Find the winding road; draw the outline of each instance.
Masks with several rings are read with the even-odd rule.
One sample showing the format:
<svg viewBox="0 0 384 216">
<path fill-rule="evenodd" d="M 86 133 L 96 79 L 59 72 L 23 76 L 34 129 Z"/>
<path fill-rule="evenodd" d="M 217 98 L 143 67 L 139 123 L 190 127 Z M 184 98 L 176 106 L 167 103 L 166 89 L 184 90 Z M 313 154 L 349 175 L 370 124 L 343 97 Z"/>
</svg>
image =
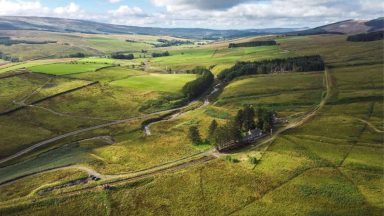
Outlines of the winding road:
<svg viewBox="0 0 384 216">
<path fill-rule="evenodd" d="M 134 181 L 160 174 L 160 173 L 176 171 L 193 165 L 203 163 L 219 157 L 221 155 L 215 150 L 213 149 L 208 151 L 203 152 L 172 162 L 160 165 L 144 170 L 126 174 L 108 175 L 101 174 L 90 168 L 79 165 L 68 166 L 38 173 L 38 174 L 66 169 L 77 169 L 82 170 L 103 180 L 104 183 L 115 184 L 121 182 Z M 91 127 L 81 129 L 58 136 L 38 143 L 13 155 L 1 160 L 0 164 L 21 156 L 37 148 L 65 138 L 71 136 L 84 132 L 113 125 L 124 123 L 148 117 L 154 115 L 175 111 L 179 111 L 191 105 L 191 103 L 183 107 L 157 112 L 142 116 L 121 120 L 111 122 Z M 325 72 L 326 94 L 315 108 L 309 112 L 299 120 L 291 123 L 275 132 L 274 135 L 260 143 L 255 144 L 252 148 L 254 148 L 258 146 L 269 142 L 277 138 L 278 135 L 288 130 L 302 125 L 318 113 L 318 111 L 324 107 L 330 96 L 331 92 L 331 79 L 327 69 Z M 96 188 L 97 186 L 92 185 L 78 189 L 74 191 L 67 192 L 66 195 L 69 195 L 78 193 Z M 208 97 L 219 90 L 216 85 L 212 92 L 207 97 L 202 105 L 194 109 L 209 105 Z M 157 122 L 153 122 L 145 127 L 145 130 L 150 134 L 149 126 Z M 171 118 L 176 118 L 181 112 L 174 114 Z M 158 122 L 163 121 L 168 121 L 166 120 L 159 120 Z M 269 144 L 266 149 L 270 146 Z"/>
</svg>

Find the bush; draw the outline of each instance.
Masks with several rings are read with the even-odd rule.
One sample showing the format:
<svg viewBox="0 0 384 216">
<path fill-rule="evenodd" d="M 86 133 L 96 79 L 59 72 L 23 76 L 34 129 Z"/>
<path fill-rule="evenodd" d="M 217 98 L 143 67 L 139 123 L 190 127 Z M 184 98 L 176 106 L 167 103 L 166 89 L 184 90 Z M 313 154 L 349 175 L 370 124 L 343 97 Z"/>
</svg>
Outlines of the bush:
<svg viewBox="0 0 384 216">
<path fill-rule="evenodd" d="M 83 53 L 78 52 L 80 53 L 70 54 L 69 57 L 72 58 L 84 58 L 85 56 L 85 54 Z"/>
<path fill-rule="evenodd" d="M 134 59 L 134 55 L 132 54 L 125 54 L 117 53 L 113 53 L 111 56 L 111 58 L 116 59 L 125 59 L 130 60 Z"/>
<path fill-rule="evenodd" d="M 229 155 L 227 156 L 226 156 L 225 160 L 230 162 L 233 163 L 238 163 L 241 161 L 235 158 L 233 158 Z"/>
<path fill-rule="evenodd" d="M 170 56 L 170 53 L 167 51 L 160 53 L 152 53 L 152 57 L 155 57 L 153 58 L 159 57 Z"/>
<path fill-rule="evenodd" d="M 259 160 L 255 157 L 248 157 L 249 161 L 252 165 L 257 165 L 259 162 Z"/>
<path fill-rule="evenodd" d="M 189 129 L 189 134 L 188 132 L 189 139 L 193 142 L 191 143 L 197 144 L 201 144 L 202 142 L 202 140 L 197 126 L 192 126 Z"/>
</svg>

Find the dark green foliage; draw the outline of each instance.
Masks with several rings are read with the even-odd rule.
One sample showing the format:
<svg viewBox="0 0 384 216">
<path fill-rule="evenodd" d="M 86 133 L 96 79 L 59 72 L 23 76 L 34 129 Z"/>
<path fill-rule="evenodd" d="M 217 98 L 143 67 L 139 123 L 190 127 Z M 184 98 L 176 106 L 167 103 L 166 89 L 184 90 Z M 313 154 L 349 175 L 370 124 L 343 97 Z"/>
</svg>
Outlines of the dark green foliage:
<svg viewBox="0 0 384 216">
<path fill-rule="evenodd" d="M 218 124 L 216 120 L 212 120 L 212 121 L 209 127 L 208 132 L 208 137 L 210 140 L 213 136 L 218 126 Z"/>
<path fill-rule="evenodd" d="M 255 113 L 254 108 L 248 105 L 244 107 L 243 116 L 243 123 L 242 128 L 246 131 L 248 131 L 254 129 L 256 125 L 255 124 L 255 119 L 254 121 L 255 115 Z"/>
<path fill-rule="evenodd" d="M 241 161 L 235 158 L 233 158 L 229 155 L 227 155 L 225 159 L 225 160 L 230 162 L 233 163 L 237 163 Z"/>
<path fill-rule="evenodd" d="M 0 59 L 2 59 L 6 61 L 17 62 L 20 60 L 16 57 L 13 57 L 8 55 L 1 52 L 0 53 Z"/>
<path fill-rule="evenodd" d="M 240 62 L 236 63 L 233 67 L 225 70 L 218 75 L 219 80 L 229 81 L 237 77 L 246 75 L 263 74 L 283 72 L 293 72 L 316 71 L 320 71 L 325 69 L 325 65 L 322 59 L 318 54 L 313 56 L 308 56 L 296 57 L 284 59 L 279 59 L 269 60 L 250 62 Z"/>
<path fill-rule="evenodd" d="M 78 53 L 70 54 L 69 57 L 74 58 L 84 58 L 86 55 L 83 53 L 79 53 L 81 52 Z"/>
<path fill-rule="evenodd" d="M 202 143 L 202 140 L 197 126 L 192 126 L 189 128 L 189 132 L 188 134 L 189 138 L 194 144 L 198 144 Z"/>
<path fill-rule="evenodd" d="M 278 44 L 275 42 L 277 41 L 272 40 L 269 40 L 265 41 L 255 41 L 239 43 L 231 43 L 229 44 L 229 48 L 245 47 L 249 47 L 264 46 L 269 46 Z"/>
<path fill-rule="evenodd" d="M 127 59 L 129 60 L 134 59 L 134 55 L 132 54 L 127 54 L 117 53 L 113 53 L 111 56 L 111 58 L 116 59 Z"/>
<path fill-rule="evenodd" d="M 225 125 L 217 128 L 214 134 L 214 139 L 216 146 L 220 149 L 225 146 L 225 144 L 229 143 L 230 142 L 236 142 L 240 141 L 242 137 L 240 129 L 235 121 L 232 120 Z"/>
<path fill-rule="evenodd" d="M 358 42 L 364 42 L 369 41 L 382 40 L 384 37 L 384 31 L 375 31 L 377 32 L 372 32 L 359 34 L 353 35 L 347 37 L 347 41 Z"/>
<path fill-rule="evenodd" d="M 239 109 L 237 113 L 234 120 L 235 124 L 241 129 L 244 121 L 244 115 L 243 110 Z"/>
<path fill-rule="evenodd" d="M 176 46 L 188 44 L 192 44 L 194 43 L 190 41 L 174 40 L 158 39 L 157 41 L 161 43 L 162 44 L 156 44 L 155 47 L 163 47 Z"/>
<path fill-rule="evenodd" d="M 152 57 L 155 57 L 153 58 L 159 57 L 170 56 L 170 53 L 167 51 L 160 53 L 152 53 Z"/>
<path fill-rule="evenodd" d="M 247 157 L 249 158 L 249 162 L 253 165 L 257 165 L 259 162 L 259 160 L 255 157 Z"/>
<path fill-rule="evenodd" d="M 257 126 L 259 128 L 266 132 L 267 132 L 274 127 L 274 114 L 276 114 L 272 111 L 260 108 L 257 111 L 257 115 L 258 119 Z"/>
<path fill-rule="evenodd" d="M 0 43 L 1 45 L 10 46 L 16 44 L 44 44 L 53 43 L 57 43 L 57 41 L 34 41 L 18 40 L 14 40 L 9 37 L 0 37 Z"/>
<path fill-rule="evenodd" d="M 255 122 L 255 112 L 253 108 L 251 107 L 252 106 L 246 105 L 243 110 L 241 108 L 238 112 L 235 118 L 235 122 L 239 128 L 240 130 L 247 131 L 254 129 L 256 125 Z"/>
<path fill-rule="evenodd" d="M 189 82 L 185 84 L 182 90 L 183 94 L 189 99 L 191 99 L 195 98 L 199 96 L 207 90 L 212 84 L 214 80 L 214 76 L 209 70 L 199 68 L 201 69 L 196 69 L 192 72 L 196 73 L 201 75 L 195 80 Z"/>
</svg>

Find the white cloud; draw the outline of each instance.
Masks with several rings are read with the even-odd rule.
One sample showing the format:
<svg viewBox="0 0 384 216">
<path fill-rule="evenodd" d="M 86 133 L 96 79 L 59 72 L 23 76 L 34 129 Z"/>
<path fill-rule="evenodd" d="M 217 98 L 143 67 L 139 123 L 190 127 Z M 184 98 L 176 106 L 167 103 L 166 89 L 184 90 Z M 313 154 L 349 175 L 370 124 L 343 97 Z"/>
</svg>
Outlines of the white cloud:
<svg viewBox="0 0 384 216">
<path fill-rule="evenodd" d="M 235 0 L 230 3 L 225 0 L 206 1 L 198 0 L 152 0 L 152 3 L 157 6 L 166 8 L 166 16 L 173 21 L 169 22 L 177 26 L 212 27 L 213 28 L 254 28 L 277 27 L 289 27 L 316 26 L 347 19 L 371 19 L 383 16 L 384 4 L 378 0 L 362 0 L 356 1 L 334 0 L 318 0 L 314 1 L 302 0 L 292 0 L 288 1 L 284 0 Z"/>
<path fill-rule="evenodd" d="M 121 17 L 123 18 L 129 16 L 145 16 L 145 14 L 143 10 L 141 8 L 137 7 L 130 7 L 126 5 L 122 5 L 124 6 L 121 6 L 117 9 L 116 10 L 112 10 L 108 11 L 108 14 L 112 15 L 114 17 Z"/>
<path fill-rule="evenodd" d="M 68 5 L 63 7 L 58 7 L 53 10 L 53 12 L 59 15 L 70 14 L 79 13 L 80 11 L 80 7 L 76 4 L 72 2 Z"/>
<path fill-rule="evenodd" d="M 314 1 L 302 0 L 191 0 L 150 0 L 154 5 L 158 7 L 156 12 L 149 13 L 139 7 L 124 5 L 118 7 L 114 10 L 110 10 L 96 13 L 87 8 L 82 8 L 74 2 L 69 3 L 63 6 L 55 8 L 50 8 L 44 5 L 38 0 L 0 0 L 0 15 L 41 16 L 47 16 L 80 19 L 84 19 L 107 22 L 117 24 L 155 26 L 162 27 L 191 27 L 214 28 L 257 28 L 280 27 L 301 27 L 305 26 L 312 27 L 346 19 L 371 19 L 383 16 L 384 6 L 384 2 L 377 0 L 356 0 L 352 1 L 340 0 L 318 0 Z M 107 0 L 112 3 L 121 0 Z"/>
<path fill-rule="evenodd" d="M 158 6 L 166 7 L 168 11 L 174 11 L 186 9 L 190 8 L 202 10 L 221 10 L 230 8 L 242 3 L 244 3 L 249 1 L 251 0 L 152 0 L 153 3 Z"/>
<path fill-rule="evenodd" d="M 50 10 L 49 8 L 44 6 L 38 1 L 20 1 L 4 0 L 0 0 L 0 15 L 16 15 L 33 16 L 37 14 L 39 14 L 44 15 L 49 14 Z"/>
<path fill-rule="evenodd" d="M 110 3 L 118 3 L 122 0 L 109 0 Z"/>
</svg>

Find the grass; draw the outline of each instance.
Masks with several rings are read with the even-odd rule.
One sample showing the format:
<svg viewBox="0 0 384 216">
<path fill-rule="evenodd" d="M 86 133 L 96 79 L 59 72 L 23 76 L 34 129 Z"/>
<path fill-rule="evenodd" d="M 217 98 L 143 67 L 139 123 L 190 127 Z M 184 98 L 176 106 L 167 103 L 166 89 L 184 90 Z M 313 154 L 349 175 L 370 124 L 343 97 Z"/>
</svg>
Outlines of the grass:
<svg viewBox="0 0 384 216">
<path fill-rule="evenodd" d="M 151 67 L 153 70 L 170 68 L 174 70 L 179 70 L 184 71 L 188 69 L 192 69 L 197 66 L 203 66 L 208 68 L 213 67 L 219 66 L 218 70 L 229 67 L 237 62 L 235 61 L 249 61 L 267 59 L 287 56 L 291 54 L 282 53 L 279 47 L 275 46 L 268 46 L 266 47 L 261 47 L 239 48 L 235 49 L 221 48 L 216 49 L 216 48 L 205 47 L 203 48 L 190 48 L 170 51 L 171 55 L 170 57 L 155 58 L 150 61 Z M 217 74 L 222 71 L 215 71 L 215 74 Z"/>
<path fill-rule="evenodd" d="M 249 60 L 294 55 L 321 54 L 327 63 L 330 86 L 329 100 L 314 116 L 298 127 L 285 131 L 272 141 L 242 149 L 227 156 L 237 159 L 237 163 L 228 162 L 225 155 L 215 160 L 180 171 L 157 176 L 147 183 L 134 188 L 129 184 L 107 191 L 97 189 L 67 197 L 58 197 L 56 193 L 42 200 L 25 199 L 21 202 L 0 202 L 0 214 L 11 215 L 29 214 L 36 215 L 58 214 L 73 215 L 109 215 L 127 214 L 142 215 L 250 215 L 256 212 L 261 215 L 381 215 L 384 207 L 383 196 L 383 154 L 382 135 L 358 119 L 363 119 L 382 129 L 383 103 L 379 96 L 382 89 L 382 46 L 377 42 L 351 44 L 345 41 L 345 35 L 312 36 L 279 38 L 280 46 L 267 48 L 226 49 L 227 42 L 206 46 L 202 48 L 168 48 L 173 56 L 149 60 L 151 70 L 168 68 L 183 70 L 199 65 L 221 67 L 226 67 L 239 59 Z M 4 180 L 30 172 L 57 166 L 79 163 L 108 174 L 131 172 L 174 161 L 211 148 L 209 145 L 195 146 L 187 139 L 188 128 L 192 125 L 198 126 L 204 139 L 207 135 L 207 128 L 214 118 L 221 126 L 245 104 L 270 107 L 276 110 L 278 115 L 290 121 L 299 119 L 315 107 L 324 96 L 324 72 L 310 73 L 291 73 L 268 76 L 250 76 L 235 80 L 227 85 L 216 103 L 188 112 L 168 121 L 160 122 L 151 126 L 151 136 L 145 136 L 138 122 L 123 124 L 85 133 L 53 145 L 48 149 L 41 149 L 12 166 L 0 168 L 0 179 Z M 42 106 L 73 115 L 113 119 L 139 115 L 140 104 L 147 100 L 158 98 L 166 86 L 168 93 L 180 91 L 182 85 L 174 86 L 174 82 L 186 83 L 184 75 L 150 74 L 125 67 L 114 67 L 97 71 L 70 75 L 74 78 L 86 78 L 100 81 L 102 84 L 68 94 L 43 102 Z M 77 117 L 59 118 L 43 112 L 27 110 L 11 116 L 0 116 L 0 138 L 13 146 L 24 147 L 29 140 L 37 140 L 77 128 L 97 123 L 97 121 L 81 120 Z M 110 145 L 95 140 L 69 145 L 70 140 L 110 134 L 117 143 Z M 20 188 L 26 188 L 30 185 L 42 185 L 51 183 L 51 178 L 43 179 L 19 180 Z M 17 193 L 4 195 L 4 199 L 25 195 L 12 188 Z M 15 83 L 24 91 L 30 90 L 19 81 Z M 249 158 L 256 158 L 259 162 L 255 165 L 249 162 Z M 2 145 L 2 153 L 11 151 Z M 9 98 L 16 93 L 10 91 Z M 104 43 L 118 43 L 112 40 Z"/>
<path fill-rule="evenodd" d="M 78 63 L 65 63 L 67 64 L 59 63 L 55 63 L 57 64 L 53 64 L 43 65 L 33 66 L 29 68 L 32 72 L 39 73 L 41 73 L 53 75 L 64 75 L 80 73 L 92 71 L 105 67 L 109 66 L 105 64 L 98 64 Z"/>
<path fill-rule="evenodd" d="M 101 69 L 97 71 L 88 72 L 70 75 L 71 78 L 86 79 L 96 81 L 98 81 L 104 84 L 111 83 L 111 82 L 129 78 L 133 76 L 135 76 L 148 75 L 144 72 L 140 71 L 126 67 L 109 67 L 107 68 Z"/>
<path fill-rule="evenodd" d="M 33 196 L 35 191 L 43 185 L 48 184 L 70 181 L 70 180 L 85 177 L 88 175 L 82 171 L 74 170 L 62 170 L 60 171 L 54 171 L 42 174 L 38 174 L 33 176 L 29 176 L 22 179 L 18 181 L 5 185 L 0 186 L 0 201 L 3 202 L 21 198 L 28 196 Z"/>
<path fill-rule="evenodd" d="M 4 73 L 7 72 L 21 69 L 31 67 L 40 65 L 49 64 L 60 62 L 66 62 L 73 61 L 73 59 L 48 59 L 44 60 L 37 60 L 21 62 L 16 63 L 12 63 L 1 66 L 0 67 L 0 73 Z"/>
<path fill-rule="evenodd" d="M 172 92 L 180 92 L 185 83 L 196 79 L 196 75 L 192 74 L 149 74 L 147 75 L 130 77 L 130 78 L 118 80 L 110 83 L 111 85 L 125 87 L 137 90 L 144 91 Z"/>
</svg>

